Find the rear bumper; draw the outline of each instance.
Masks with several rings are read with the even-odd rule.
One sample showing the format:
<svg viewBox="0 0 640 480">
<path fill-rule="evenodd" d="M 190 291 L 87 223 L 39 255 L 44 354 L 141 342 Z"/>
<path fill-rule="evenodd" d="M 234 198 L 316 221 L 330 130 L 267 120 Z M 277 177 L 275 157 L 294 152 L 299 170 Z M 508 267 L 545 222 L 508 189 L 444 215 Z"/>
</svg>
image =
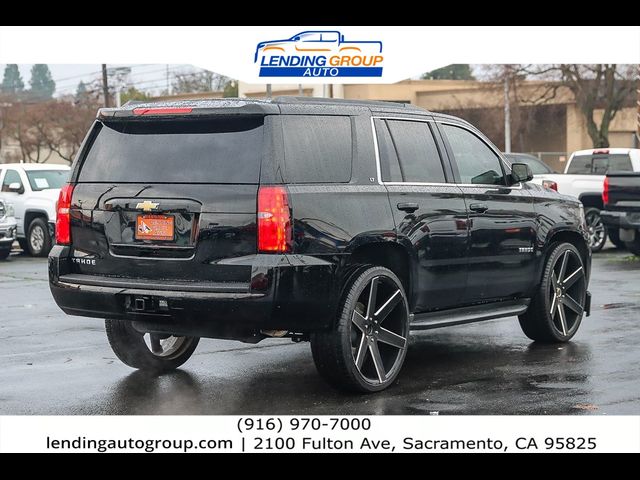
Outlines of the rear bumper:
<svg viewBox="0 0 640 480">
<path fill-rule="evenodd" d="M 336 264 L 315 257 L 296 255 L 254 255 L 233 260 L 251 264 L 251 280 L 247 283 L 154 281 L 78 274 L 72 273 L 68 247 L 54 246 L 49 257 L 49 275 L 51 291 L 56 302 L 66 314 L 92 317 L 124 319 L 142 323 L 155 330 L 206 337 L 237 338 L 254 335 L 262 329 L 281 330 L 303 333 L 328 328 L 332 325 L 337 302 L 337 284 L 334 280 Z"/>
<path fill-rule="evenodd" d="M 603 210 L 601 213 L 602 222 L 608 227 L 627 229 L 640 229 L 640 212 L 615 211 L 607 210 Z"/>
</svg>

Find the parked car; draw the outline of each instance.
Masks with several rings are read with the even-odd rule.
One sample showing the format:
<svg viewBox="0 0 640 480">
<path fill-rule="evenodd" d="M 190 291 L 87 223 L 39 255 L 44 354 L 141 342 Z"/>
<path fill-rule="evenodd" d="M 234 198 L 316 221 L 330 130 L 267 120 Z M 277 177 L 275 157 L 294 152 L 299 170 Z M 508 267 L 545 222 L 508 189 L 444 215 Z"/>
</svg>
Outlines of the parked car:
<svg viewBox="0 0 640 480">
<path fill-rule="evenodd" d="M 0 170 L 1 198 L 13 205 L 18 226 L 17 233 L 19 244 L 24 251 L 34 256 L 46 257 L 50 250 L 53 243 L 56 218 L 56 203 L 62 186 L 68 181 L 70 167 L 62 165 L 19 163 L 21 164 L 0 164 Z"/>
<path fill-rule="evenodd" d="M 0 199 L 0 260 L 3 260 L 9 257 L 12 246 L 17 237 L 17 223 L 13 214 L 13 208 Z"/>
<path fill-rule="evenodd" d="M 523 163 L 529 166 L 533 174 L 533 178 L 531 182 L 557 191 L 557 185 L 555 181 L 551 179 L 550 175 L 557 174 L 554 170 L 541 160 L 533 155 L 524 153 L 503 153 L 504 157 L 510 164 L 517 163 Z"/>
<path fill-rule="evenodd" d="M 632 172 L 608 172 L 605 178 L 603 192 L 603 201 L 605 209 L 602 213 L 602 220 L 609 230 L 610 234 L 614 232 L 621 242 L 625 243 L 630 252 L 636 255 L 640 255 L 640 173 Z"/>
<path fill-rule="evenodd" d="M 602 249 L 606 243 L 607 233 L 614 246 L 623 247 L 624 243 L 619 239 L 616 231 L 607 232 L 606 228 L 601 219 L 603 183 L 607 171 L 617 171 L 640 172 L 640 150 L 625 148 L 607 148 L 605 149 L 594 149 L 577 151 L 571 154 L 566 166 L 564 174 L 546 175 L 547 180 L 556 182 L 557 189 L 560 193 L 576 197 L 583 203 L 588 227 L 591 250 L 596 252 Z"/>
<path fill-rule="evenodd" d="M 178 368 L 193 354 L 200 337 L 225 338 L 254 343 L 268 337 L 290 337 L 295 341 L 310 340 L 314 361 L 321 375 L 338 388 L 366 392 L 380 391 L 395 382 L 405 359 L 410 329 L 420 330 L 517 315 L 526 336 L 539 342 L 566 342 L 573 337 L 590 305 L 588 286 L 591 259 L 582 204 L 577 200 L 526 182 L 533 178 L 529 166 L 517 163 L 507 166 L 500 152 L 479 131 L 465 121 L 403 104 L 286 98 L 271 101 L 237 100 L 154 103 L 101 110 L 58 202 L 57 241 L 49 257 L 50 287 L 56 302 L 67 314 L 105 318 L 107 337 L 117 357 L 133 368 L 163 371 Z"/>
</svg>

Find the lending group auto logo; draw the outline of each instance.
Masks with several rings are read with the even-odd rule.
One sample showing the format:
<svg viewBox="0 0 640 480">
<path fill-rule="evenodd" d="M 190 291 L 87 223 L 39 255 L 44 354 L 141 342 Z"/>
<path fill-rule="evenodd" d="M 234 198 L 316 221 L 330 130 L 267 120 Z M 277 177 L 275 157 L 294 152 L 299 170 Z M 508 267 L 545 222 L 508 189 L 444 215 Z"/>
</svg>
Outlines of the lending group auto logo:
<svg viewBox="0 0 640 480">
<path fill-rule="evenodd" d="M 327 77 L 381 77 L 383 68 L 382 41 L 344 39 L 345 37 L 340 31 L 305 31 L 286 39 L 260 42 L 257 47 L 253 61 L 259 65 L 259 77 L 296 77 L 300 78 Z"/>
</svg>

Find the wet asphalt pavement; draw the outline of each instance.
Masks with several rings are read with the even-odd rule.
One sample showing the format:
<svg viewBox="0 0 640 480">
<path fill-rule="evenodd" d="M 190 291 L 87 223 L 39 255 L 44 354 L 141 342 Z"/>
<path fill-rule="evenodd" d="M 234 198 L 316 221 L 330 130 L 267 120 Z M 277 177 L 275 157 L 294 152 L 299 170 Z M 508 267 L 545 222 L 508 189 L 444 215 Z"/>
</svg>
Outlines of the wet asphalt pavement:
<svg viewBox="0 0 640 480">
<path fill-rule="evenodd" d="M 202 340 L 195 354 L 180 371 L 162 376 L 149 376 L 122 365 L 110 351 L 101 320 L 67 316 L 58 309 L 49 292 L 46 274 L 46 260 L 14 255 L 0 267 L 0 414 L 430 414 L 640 414 L 640 260 L 612 248 L 595 255 L 590 289 L 594 296 L 592 317 L 586 318 L 574 341 L 566 345 L 542 346 L 533 344 L 521 333 L 516 317 L 415 334 L 403 370 L 396 385 L 382 393 L 367 396 L 347 395 L 332 390 L 316 374 L 308 344 L 295 344 L 285 340 L 270 340 L 254 346 L 228 341 Z"/>
</svg>

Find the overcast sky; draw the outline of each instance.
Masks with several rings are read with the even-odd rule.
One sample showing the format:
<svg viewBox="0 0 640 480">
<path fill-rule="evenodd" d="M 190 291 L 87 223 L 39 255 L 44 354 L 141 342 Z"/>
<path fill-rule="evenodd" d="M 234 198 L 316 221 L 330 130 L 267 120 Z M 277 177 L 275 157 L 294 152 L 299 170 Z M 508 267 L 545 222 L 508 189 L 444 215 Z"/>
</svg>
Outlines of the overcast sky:
<svg viewBox="0 0 640 480">
<path fill-rule="evenodd" d="M 53 79 L 56 83 L 56 96 L 68 94 L 74 94 L 80 81 L 87 83 L 101 77 L 101 64 L 49 64 Z M 132 67 L 131 80 L 135 87 L 141 90 L 150 92 L 166 89 L 167 77 L 166 71 L 168 66 L 170 75 L 175 73 L 195 71 L 193 67 L 187 65 L 169 64 L 171 65 L 147 64 L 145 65 L 108 65 L 108 68 L 117 67 Z M 31 64 L 20 64 L 19 67 L 26 89 L 29 85 Z M 0 63 L 0 82 L 6 65 Z"/>
</svg>

